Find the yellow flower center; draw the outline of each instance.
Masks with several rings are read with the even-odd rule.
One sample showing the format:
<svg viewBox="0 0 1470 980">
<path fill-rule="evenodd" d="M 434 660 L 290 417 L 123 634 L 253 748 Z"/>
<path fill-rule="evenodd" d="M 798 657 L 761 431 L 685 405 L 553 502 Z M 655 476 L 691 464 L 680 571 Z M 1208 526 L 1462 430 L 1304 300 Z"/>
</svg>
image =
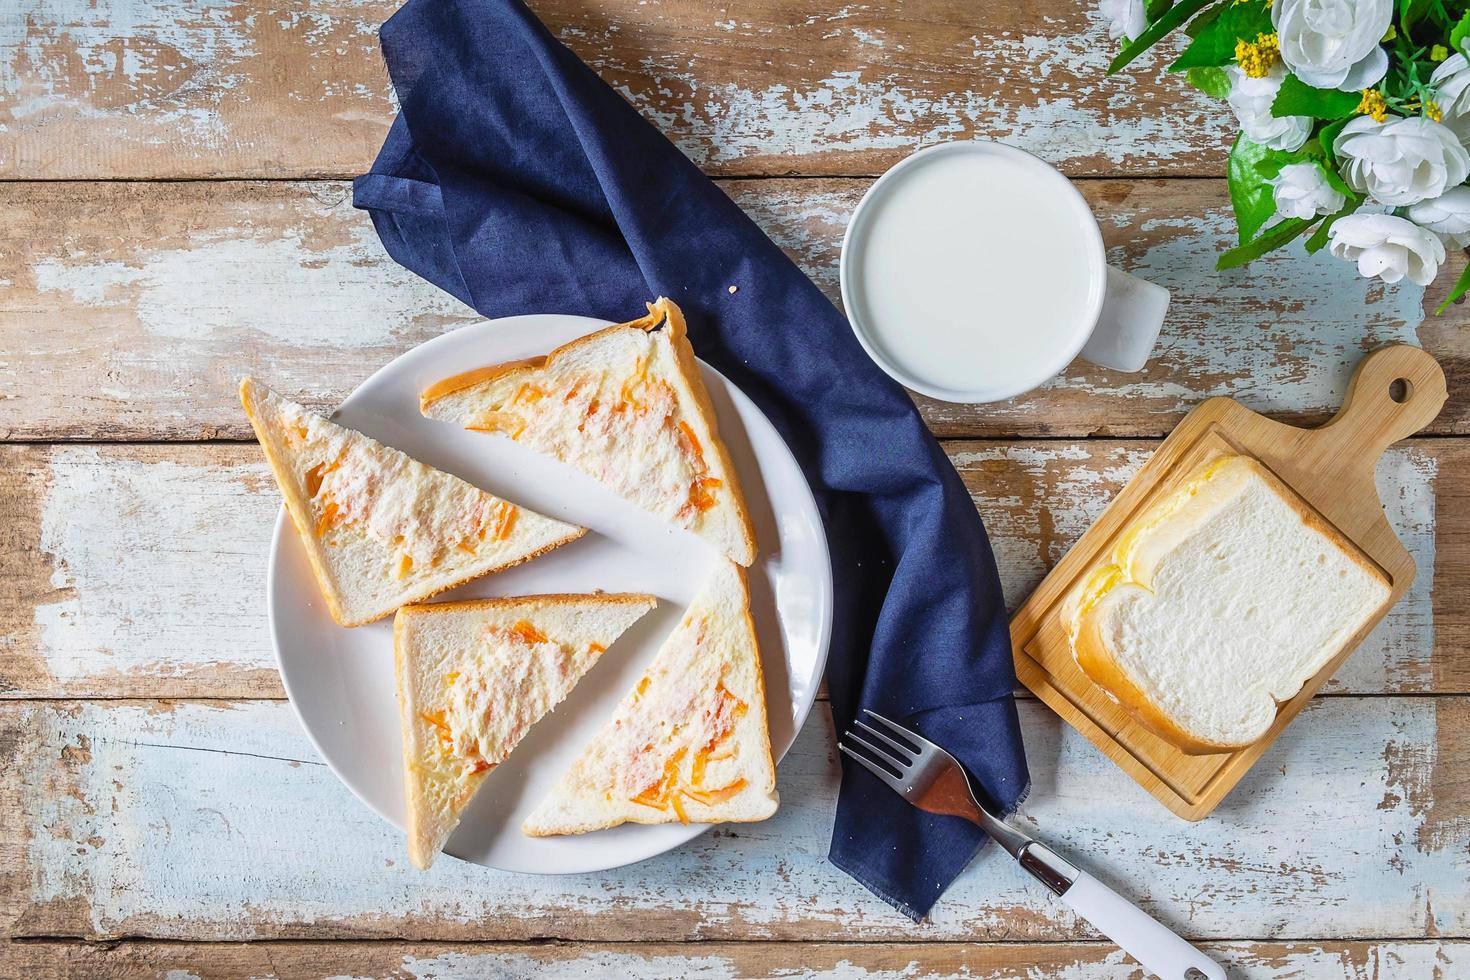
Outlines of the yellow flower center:
<svg viewBox="0 0 1470 980">
<path fill-rule="evenodd" d="M 1434 44 L 1430 50 L 1430 60 L 1437 63 L 1445 61 L 1449 55 L 1449 51 L 1446 46 L 1439 44 Z"/>
<path fill-rule="evenodd" d="M 1392 41 L 1398 37 L 1396 27 L 1392 24 L 1390 24 L 1386 32 L 1379 42 L 1382 43 L 1387 43 Z"/>
<path fill-rule="evenodd" d="M 1435 122 L 1440 122 L 1442 118 L 1442 113 L 1440 108 L 1436 102 L 1431 101 L 1424 103 L 1424 115 Z"/>
<path fill-rule="evenodd" d="M 1386 120 L 1387 104 L 1380 90 L 1370 88 L 1362 90 L 1360 102 L 1356 109 L 1357 113 L 1370 116 L 1376 121 L 1381 123 Z"/>
<path fill-rule="evenodd" d="M 1260 33 L 1254 42 L 1248 42 L 1243 39 L 1237 41 L 1234 58 L 1245 75 L 1254 78 L 1266 78 L 1279 56 L 1279 40 L 1275 33 Z"/>
</svg>

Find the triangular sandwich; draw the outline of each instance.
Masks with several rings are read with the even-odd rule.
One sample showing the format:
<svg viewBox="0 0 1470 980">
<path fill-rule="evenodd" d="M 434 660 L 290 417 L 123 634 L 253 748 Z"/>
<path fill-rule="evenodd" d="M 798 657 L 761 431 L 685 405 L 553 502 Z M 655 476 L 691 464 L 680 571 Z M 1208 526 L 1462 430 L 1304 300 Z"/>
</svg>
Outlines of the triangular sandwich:
<svg viewBox="0 0 1470 980">
<path fill-rule="evenodd" d="M 342 626 L 356 626 L 385 617 L 402 605 L 424 599 L 453 586 L 524 561 L 581 536 L 586 530 L 533 512 L 485 492 L 452 475 L 427 466 L 364 435 L 331 422 L 282 397 L 248 377 L 240 385 L 242 401 L 282 493 L 332 616 Z"/>
<path fill-rule="evenodd" d="M 418 868 L 429 868 L 487 774 L 506 759 L 530 728 L 564 699 L 587 670 L 623 632 L 657 603 L 651 595 L 591 595 L 532 596 L 405 606 L 395 618 L 395 657 L 403 738 L 410 860 Z"/>
<path fill-rule="evenodd" d="M 649 667 L 606 725 L 521 827 L 531 837 L 583 833 L 626 823 L 752 822 L 768 818 L 777 808 L 775 769 L 769 737 L 761 661 L 749 612 L 749 600 L 743 569 L 723 560 Z"/>
<path fill-rule="evenodd" d="M 660 297 L 644 318 L 600 330 L 566 344 L 544 356 L 485 367 L 446 379 L 423 391 L 420 407 L 426 416 L 477 430 L 499 433 L 584 471 L 630 501 L 681 528 L 694 532 L 740 565 L 750 565 L 756 552 L 754 534 L 732 463 L 716 429 L 714 411 L 686 335 L 684 319 L 675 303 Z"/>
</svg>

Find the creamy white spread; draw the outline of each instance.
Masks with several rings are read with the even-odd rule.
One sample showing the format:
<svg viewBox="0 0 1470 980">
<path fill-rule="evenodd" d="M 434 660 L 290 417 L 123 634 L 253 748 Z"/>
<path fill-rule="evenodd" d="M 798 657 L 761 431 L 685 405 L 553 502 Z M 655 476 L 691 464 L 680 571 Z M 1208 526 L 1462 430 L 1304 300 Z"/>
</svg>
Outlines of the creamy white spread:
<svg viewBox="0 0 1470 980">
<path fill-rule="evenodd" d="M 723 685 L 727 662 L 704 649 L 708 641 L 706 624 L 701 620 L 684 621 L 668 642 L 660 663 L 617 710 L 603 754 L 610 777 L 609 793 L 614 797 L 665 803 L 670 796 L 688 789 L 697 793 L 721 789 L 730 782 L 735 765 L 734 744 L 729 737 L 748 706 Z M 658 668 L 663 664 L 678 665 L 679 671 Z"/>
<path fill-rule="evenodd" d="M 344 524 L 359 524 L 380 540 L 396 547 L 416 564 L 431 564 L 452 546 L 478 543 L 484 530 L 493 533 L 513 517 L 514 507 L 456 479 L 427 480 L 428 468 L 397 451 L 366 453 L 351 433 L 295 406 L 284 409 L 281 420 L 288 433 L 300 434 L 305 444 L 303 474 L 319 533 Z"/>
<path fill-rule="evenodd" d="M 527 620 L 508 625 L 487 624 L 482 633 L 482 648 L 456 673 L 448 677 L 444 715 L 444 748 L 472 769 L 500 764 L 533 724 L 563 700 L 581 676 L 602 652 L 598 645 L 575 649 L 547 636 Z"/>
<path fill-rule="evenodd" d="M 560 386 L 549 391 L 534 383 L 517 383 L 491 413 L 494 428 L 539 451 L 554 455 L 576 466 L 641 507 L 692 530 L 719 491 L 720 481 L 710 475 L 706 451 L 683 414 L 675 388 L 662 375 L 668 370 L 655 363 L 660 351 L 653 339 L 645 336 L 629 346 L 628 355 L 606 369 L 589 368 L 570 377 Z M 559 410 L 546 411 L 545 400 L 560 402 Z"/>
</svg>

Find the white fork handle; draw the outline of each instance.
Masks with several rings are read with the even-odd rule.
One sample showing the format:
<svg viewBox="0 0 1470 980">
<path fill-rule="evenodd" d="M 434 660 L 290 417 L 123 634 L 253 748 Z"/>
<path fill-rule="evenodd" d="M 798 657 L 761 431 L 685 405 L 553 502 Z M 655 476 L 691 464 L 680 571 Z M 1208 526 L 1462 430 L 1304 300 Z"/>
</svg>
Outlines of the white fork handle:
<svg viewBox="0 0 1470 980">
<path fill-rule="evenodd" d="M 1226 980 L 1226 974 L 1219 965 L 1156 920 L 1086 872 L 1079 870 L 1078 877 L 1061 897 L 1069 906 L 1161 980 Z"/>
</svg>

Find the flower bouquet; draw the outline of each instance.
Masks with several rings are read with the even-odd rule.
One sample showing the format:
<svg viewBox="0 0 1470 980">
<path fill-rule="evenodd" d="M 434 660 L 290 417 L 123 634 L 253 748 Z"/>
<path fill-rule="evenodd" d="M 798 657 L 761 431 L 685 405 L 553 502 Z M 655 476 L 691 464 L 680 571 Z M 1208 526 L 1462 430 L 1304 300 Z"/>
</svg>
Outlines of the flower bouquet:
<svg viewBox="0 0 1470 980">
<path fill-rule="evenodd" d="M 1307 252 L 1322 250 L 1353 262 L 1364 277 L 1429 285 L 1445 260 L 1446 246 L 1463 249 L 1470 240 L 1470 150 L 1470 61 L 1470 0 L 1102 0 L 1101 8 L 1122 48 L 1108 69 L 1116 73 L 1171 32 L 1182 28 L 1190 39 L 1169 70 L 1185 72 L 1194 87 L 1227 101 L 1242 128 L 1228 156 L 1228 187 L 1239 230 L 1239 244 L 1220 256 L 1218 268 L 1236 267 L 1305 235 Z M 1439 310 L 1470 290 L 1468 267 Z"/>
</svg>

